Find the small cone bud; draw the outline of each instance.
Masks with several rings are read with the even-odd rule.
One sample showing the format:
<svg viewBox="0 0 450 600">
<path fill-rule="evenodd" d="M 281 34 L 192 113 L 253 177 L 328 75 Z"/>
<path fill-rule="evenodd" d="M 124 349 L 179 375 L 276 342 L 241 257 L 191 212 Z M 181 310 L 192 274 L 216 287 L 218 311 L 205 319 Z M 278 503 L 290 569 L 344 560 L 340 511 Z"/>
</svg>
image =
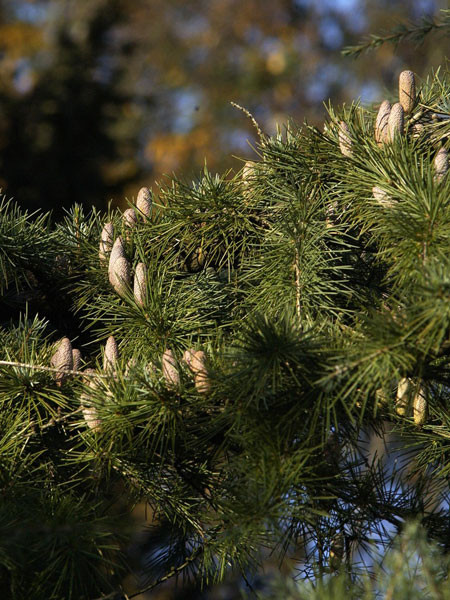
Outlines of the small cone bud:
<svg viewBox="0 0 450 600">
<path fill-rule="evenodd" d="M 407 412 L 409 407 L 410 401 L 410 380 L 407 378 L 403 378 L 399 380 L 397 387 L 397 393 L 395 403 L 395 407 L 396 413 L 400 416 L 404 416 Z"/>
<path fill-rule="evenodd" d="M 124 296 L 128 290 L 130 286 L 131 282 L 131 268 L 130 264 L 125 257 L 119 257 L 115 262 L 110 273 L 110 282 L 114 289 L 120 296 Z"/>
<path fill-rule="evenodd" d="M 105 347 L 103 367 L 105 371 L 114 371 L 117 362 L 119 357 L 118 347 L 114 337 L 110 336 L 107 340 Z"/>
<path fill-rule="evenodd" d="M 163 376 L 167 383 L 167 387 L 173 389 L 179 386 L 180 382 L 180 378 L 178 370 L 176 366 L 176 361 L 170 348 L 163 353 L 162 362 L 162 370 Z"/>
<path fill-rule="evenodd" d="M 393 203 L 391 199 L 387 193 L 381 188 L 379 186 L 375 186 L 372 188 L 372 192 L 374 197 L 380 205 L 387 207 L 392 207 Z"/>
<path fill-rule="evenodd" d="M 384 100 L 381 104 L 376 118 L 375 129 L 375 138 L 376 142 L 380 145 L 387 142 L 389 138 L 388 131 L 388 124 L 389 116 L 391 109 L 391 105 L 388 100 Z"/>
<path fill-rule="evenodd" d="M 403 108 L 399 102 L 393 105 L 389 115 L 388 123 L 389 135 L 389 140 L 393 141 L 396 136 L 403 134 L 404 124 L 404 112 Z"/>
<path fill-rule="evenodd" d="M 113 226 L 110 222 L 105 224 L 102 230 L 100 238 L 99 253 L 99 258 L 101 262 L 106 262 L 108 255 L 111 251 L 113 246 Z"/>
<path fill-rule="evenodd" d="M 73 365 L 72 370 L 74 371 L 78 371 L 81 365 L 81 353 L 79 349 L 73 349 L 72 352 Z"/>
<path fill-rule="evenodd" d="M 146 217 L 149 217 L 151 213 L 152 203 L 152 195 L 150 191 L 147 187 L 142 187 L 138 193 L 136 204 L 137 209 Z"/>
<path fill-rule="evenodd" d="M 57 348 L 51 359 L 51 366 L 61 371 L 55 374 L 58 385 L 61 385 L 68 375 L 63 372 L 73 368 L 73 361 L 72 346 L 69 338 L 65 337 L 58 342 Z"/>
<path fill-rule="evenodd" d="M 348 157 L 352 157 L 352 142 L 350 134 L 350 129 L 346 122 L 341 121 L 339 125 L 339 143 L 340 149 L 343 155 Z"/>
<path fill-rule="evenodd" d="M 127 208 L 123 213 L 122 217 L 124 224 L 128 227 L 132 228 L 136 226 L 137 222 L 137 218 L 134 209 L 130 208 Z"/>
<path fill-rule="evenodd" d="M 146 301 L 147 289 L 147 266 L 143 263 L 138 263 L 135 274 L 134 283 L 134 297 L 135 301 L 139 306 L 143 307 Z"/>
<path fill-rule="evenodd" d="M 409 114 L 412 110 L 415 103 L 416 98 L 416 94 L 415 77 L 412 71 L 407 70 L 400 73 L 399 80 L 399 102 L 403 109 L 405 114 Z"/>
<path fill-rule="evenodd" d="M 422 425 L 425 423 L 427 414 L 427 399 L 426 394 L 424 389 L 420 387 L 416 392 L 414 396 L 413 403 L 413 413 L 414 423 L 417 425 Z"/>
<path fill-rule="evenodd" d="M 448 153 L 445 148 L 441 148 L 434 158 L 435 180 L 440 182 L 446 174 L 448 170 Z"/>
<path fill-rule="evenodd" d="M 112 248 L 109 260 L 109 269 L 108 267 L 110 278 L 111 276 L 112 268 L 115 262 L 119 258 L 125 258 L 125 249 L 123 239 L 120 235 L 115 241 Z"/>
</svg>

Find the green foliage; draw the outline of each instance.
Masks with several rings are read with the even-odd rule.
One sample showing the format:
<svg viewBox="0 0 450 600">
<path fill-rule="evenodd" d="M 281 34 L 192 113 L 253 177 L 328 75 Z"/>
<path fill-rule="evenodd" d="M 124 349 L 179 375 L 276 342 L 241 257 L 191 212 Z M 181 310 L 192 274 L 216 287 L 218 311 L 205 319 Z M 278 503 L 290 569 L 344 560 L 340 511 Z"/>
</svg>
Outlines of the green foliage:
<svg viewBox="0 0 450 600">
<path fill-rule="evenodd" d="M 409 572 L 416 558 L 405 561 L 403 574 L 385 575 L 375 566 L 409 519 L 419 521 L 445 565 L 448 533 L 448 466 L 450 358 L 449 174 L 437 177 L 435 159 L 438 149 L 448 147 L 448 75 L 438 73 L 423 83 L 402 135 L 380 146 L 373 138 L 376 110 L 355 105 L 331 112 L 324 130 L 292 124 L 272 138 L 261 136 L 258 159 L 236 175 L 213 176 L 206 168 L 192 185 L 175 179 L 154 195 L 149 216 L 129 205 L 136 218 L 127 221 L 119 210 L 85 212 L 78 204 L 56 225 L 46 216 L 26 216 L 8 202 L 0 213 L 4 294 L 0 305 L 16 307 L 0 329 L 0 447 L 2 500 L 0 504 L 2 585 L 14 598 L 21 598 L 25 589 L 36 598 L 89 598 L 119 590 L 130 532 L 127 517 L 139 502 L 150 508 L 153 520 L 136 567 L 139 587 L 151 589 L 172 577 L 184 577 L 193 585 L 209 585 L 223 580 L 233 568 L 250 583 L 259 576 L 267 553 L 311 584 L 287 587 L 283 594 L 294 597 L 367 596 L 367 573 L 387 598 L 400 588 L 413 594 L 426 587 L 433 598 L 430 572 L 439 585 L 440 574 L 431 569 L 423 533 L 411 533 L 425 571 L 419 584 Z M 119 237 L 133 277 L 123 276 L 119 293 L 111 276 L 110 247 Z M 57 339 L 68 336 L 83 353 L 77 372 L 73 356 L 60 355 Z M 113 237 L 98 251 L 104 224 L 111 223 Z M 146 265 L 146 278 L 136 295 L 137 264 Z M 343 145 L 341 121 L 349 125 Z M 26 578 L 20 579 L 22 564 L 29 565 Z"/>
</svg>

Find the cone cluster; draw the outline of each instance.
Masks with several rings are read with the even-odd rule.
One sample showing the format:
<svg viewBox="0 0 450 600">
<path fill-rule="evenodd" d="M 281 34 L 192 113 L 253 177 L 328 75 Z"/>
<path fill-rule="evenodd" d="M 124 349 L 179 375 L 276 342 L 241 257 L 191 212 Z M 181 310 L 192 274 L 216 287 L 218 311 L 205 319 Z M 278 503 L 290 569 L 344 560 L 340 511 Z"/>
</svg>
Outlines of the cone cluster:
<svg viewBox="0 0 450 600">
<path fill-rule="evenodd" d="M 384 100 L 381 104 L 375 122 L 374 131 L 375 141 L 380 145 L 391 142 L 398 136 L 404 134 L 405 115 L 410 115 L 416 103 L 416 92 L 415 77 L 413 72 L 408 70 L 400 73 L 399 80 L 399 101 L 392 106 L 388 100 Z"/>
<path fill-rule="evenodd" d="M 106 262 L 109 254 L 108 275 L 111 286 L 123 298 L 130 290 L 132 282 L 132 267 L 126 256 L 124 238 L 127 242 L 131 241 L 130 231 L 138 224 L 137 211 L 147 218 L 151 212 L 151 194 L 148 188 L 141 188 L 138 195 L 136 207 L 125 210 L 122 216 L 125 229 L 124 236 L 119 235 L 113 242 L 114 233 L 112 223 L 106 223 L 101 233 L 100 239 L 99 256 L 102 263 Z M 147 267 L 142 263 L 138 263 L 135 274 L 133 288 L 134 301 L 143 308 L 146 300 L 147 280 Z"/>
</svg>

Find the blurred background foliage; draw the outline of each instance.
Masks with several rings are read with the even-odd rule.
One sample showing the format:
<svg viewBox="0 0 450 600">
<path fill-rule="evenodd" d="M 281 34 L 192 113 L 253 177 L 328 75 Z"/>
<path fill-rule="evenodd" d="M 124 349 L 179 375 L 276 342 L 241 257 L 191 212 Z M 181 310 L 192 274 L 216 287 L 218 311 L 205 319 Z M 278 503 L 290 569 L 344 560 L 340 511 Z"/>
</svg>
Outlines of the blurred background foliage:
<svg viewBox="0 0 450 600">
<path fill-rule="evenodd" d="M 393 25 L 435 16 L 448 3 L 440 0 L 195 0 L 0 0 L 0 186 L 7 196 L 16 198 L 25 209 L 52 208 L 57 214 L 75 202 L 103 207 L 110 201 L 123 206 L 125 197 L 132 199 L 141 185 L 151 186 L 165 174 L 175 173 L 189 179 L 202 168 L 205 158 L 211 170 L 241 169 L 242 163 L 237 157 L 252 158 L 256 133 L 249 119 L 230 104 L 231 100 L 249 109 L 266 133 L 273 133 L 277 123 L 284 123 L 288 116 L 320 126 L 325 113 L 323 103 L 330 98 L 335 106 L 359 97 L 365 104 L 382 100 L 385 88 L 395 89 L 398 72 L 407 67 L 423 77 L 443 62 L 448 50 L 448 37 L 429 36 L 421 47 L 405 42 L 396 49 L 388 44 L 355 60 L 341 55 L 340 50 L 374 33 L 389 29 Z"/>
</svg>

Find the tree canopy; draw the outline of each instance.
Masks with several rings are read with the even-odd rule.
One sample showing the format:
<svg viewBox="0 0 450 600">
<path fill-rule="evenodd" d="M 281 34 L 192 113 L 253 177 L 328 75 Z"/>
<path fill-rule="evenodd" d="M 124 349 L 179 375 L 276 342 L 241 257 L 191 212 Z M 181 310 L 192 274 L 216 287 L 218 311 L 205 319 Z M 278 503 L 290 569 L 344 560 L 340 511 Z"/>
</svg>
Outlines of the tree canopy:
<svg viewBox="0 0 450 600">
<path fill-rule="evenodd" d="M 1 490 L 0 581 L 5 597 L 58 599 L 132 598 L 171 579 L 206 588 L 237 572 L 252 594 L 264 580 L 261 568 L 269 553 L 304 584 L 278 583 L 262 597 L 326 597 L 341 589 L 358 599 L 386 588 L 385 598 L 416 593 L 440 598 L 444 596 L 448 547 L 448 481 L 450 317 L 450 224 L 448 154 L 450 123 L 448 72 L 444 68 L 420 81 L 410 70 L 399 73 L 399 87 L 379 107 L 365 107 L 358 102 L 330 111 L 323 128 L 291 122 L 272 137 L 260 131 L 256 160 L 248 161 L 237 174 L 215 174 L 206 167 L 192 183 L 177 177 L 160 184 L 156 193 L 143 187 L 126 209 L 87 210 L 77 203 L 64 218 L 55 221 L 46 213 L 30 214 L 6 199 L 0 209 L 1 306 L 5 319 L 0 330 L 0 430 Z M 131 561 L 129 514 L 138 503 L 146 503 L 150 525 Z M 384 579 L 376 565 L 403 532 L 403 568 Z M 393 549 L 386 564 L 399 565 L 401 551 Z M 129 572 L 135 573 L 135 583 L 123 582 Z"/>
</svg>

